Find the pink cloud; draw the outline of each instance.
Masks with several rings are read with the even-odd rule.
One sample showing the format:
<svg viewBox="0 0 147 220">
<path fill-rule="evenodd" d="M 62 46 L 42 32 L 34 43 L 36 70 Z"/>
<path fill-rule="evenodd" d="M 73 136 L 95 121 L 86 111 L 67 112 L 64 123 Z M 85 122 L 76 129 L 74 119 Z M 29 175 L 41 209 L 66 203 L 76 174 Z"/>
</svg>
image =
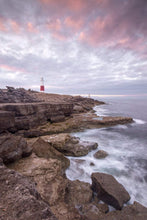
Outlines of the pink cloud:
<svg viewBox="0 0 147 220">
<path fill-rule="evenodd" d="M 70 29 L 74 29 L 74 31 L 77 31 L 81 29 L 83 24 L 83 20 L 81 19 L 74 19 L 71 17 L 66 17 L 64 23 L 66 26 L 67 27 L 72 28 Z"/>
<path fill-rule="evenodd" d="M 61 10 L 64 10 L 65 8 L 65 7 L 71 10 L 76 11 L 80 11 L 83 7 L 86 3 L 87 5 L 87 1 L 83 0 L 60 0 L 61 1 L 57 0 L 40 0 L 40 2 L 46 6 L 57 6 L 58 4 L 58 8 Z"/>
<path fill-rule="evenodd" d="M 25 70 L 20 68 L 20 69 L 16 67 L 11 66 L 4 64 L 0 64 L 0 69 L 7 70 L 5 71 L 19 72 L 25 72 Z"/>
<path fill-rule="evenodd" d="M 6 28 L 4 22 L 2 18 L 0 18 L 0 31 L 5 32 L 8 30 Z"/>
<path fill-rule="evenodd" d="M 36 27 L 35 29 L 35 26 L 30 22 L 28 22 L 27 25 L 27 30 L 32 33 L 37 33 L 38 31 Z"/>
<path fill-rule="evenodd" d="M 58 40 L 63 41 L 67 40 L 69 38 L 65 36 L 58 32 L 54 32 L 53 31 L 52 36 Z"/>
<path fill-rule="evenodd" d="M 20 30 L 20 26 L 16 21 L 12 20 L 9 21 L 10 27 L 14 32 L 18 33 Z"/>
<path fill-rule="evenodd" d="M 60 19 L 56 19 L 49 21 L 47 25 L 46 25 L 48 29 L 55 31 L 60 31 L 61 29 L 61 23 Z"/>
</svg>

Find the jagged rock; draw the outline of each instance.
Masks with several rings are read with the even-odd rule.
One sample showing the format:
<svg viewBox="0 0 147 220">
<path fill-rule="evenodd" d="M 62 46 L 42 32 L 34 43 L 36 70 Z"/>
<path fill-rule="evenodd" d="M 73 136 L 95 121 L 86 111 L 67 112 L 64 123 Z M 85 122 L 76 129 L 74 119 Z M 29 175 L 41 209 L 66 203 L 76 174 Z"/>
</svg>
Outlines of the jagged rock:
<svg viewBox="0 0 147 220">
<path fill-rule="evenodd" d="M 106 212 L 101 208 L 103 207 L 98 205 L 102 205 L 105 206 L 105 204 L 97 204 L 97 205 L 93 203 L 89 203 L 87 204 L 81 205 L 79 208 L 79 210 L 81 214 L 82 215 L 84 220 L 97 220 L 101 217 L 103 217 Z M 107 206 L 107 210 L 108 212 L 108 208 Z"/>
<path fill-rule="evenodd" d="M 82 182 L 78 180 L 74 180 L 76 181 L 69 181 L 68 188 L 67 186 L 65 198 L 67 204 L 69 204 L 71 206 L 77 206 L 81 204 L 83 204 L 90 203 L 92 200 L 92 196 L 93 194 L 89 183 Z"/>
<path fill-rule="evenodd" d="M 78 105 L 74 105 L 74 108 L 73 109 L 74 113 L 78 113 L 85 112 L 84 108 L 83 107 Z"/>
<path fill-rule="evenodd" d="M 108 156 L 108 153 L 106 151 L 100 150 L 98 151 L 94 154 L 94 156 L 95 158 L 100 159 L 104 158 Z"/>
<path fill-rule="evenodd" d="M 137 202 L 135 201 L 133 205 L 129 205 L 125 207 L 120 211 L 114 211 L 110 212 L 102 217 L 100 218 L 97 219 L 99 220 L 105 220 L 103 219 L 108 220 L 146 220 L 147 218 L 147 208 L 143 206 Z"/>
<path fill-rule="evenodd" d="M 68 180 L 62 176 L 62 162 L 56 159 L 51 159 L 40 158 L 33 154 L 30 157 L 22 159 L 13 164 L 12 163 L 9 167 L 12 169 L 14 169 L 24 175 L 29 177 L 34 180 L 37 184 L 37 189 L 43 199 L 49 203 L 49 205 L 54 205 L 59 202 L 64 200 L 64 197 L 68 182 Z"/>
<path fill-rule="evenodd" d="M 103 173 L 93 173 L 91 177 L 92 179 L 92 187 L 93 191 L 97 193 L 98 198 L 117 209 L 122 209 L 124 203 L 125 203 L 130 200 L 130 197 L 128 193 L 122 185 L 116 181 L 116 179 L 111 175 Z"/>
<path fill-rule="evenodd" d="M 35 183 L 31 181 L 26 177 L 25 177 L 18 173 L 13 170 L 8 169 L 4 166 L 0 166 L 0 219 L 3 220 L 13 220 L 11 219 L 24 220 L 24 219 L 31 220 L 33 219 L 38 220 L 42 219 L 49 220 L 57 220 L 57 219 L 53 214 L 50 209 L 48 204 L 43 201 L 40 196 L 40 195 L 36 189 Z"/>
<path fill-rule="evenodd" d="M 71 207 L 67 205 L 69 204 L 65 204 L 64 202 L 61 202 L 55 205 L 56 206 L 51 206 L 51 210 L 57 218 L 59 220 L 84 220 L 81 216 L 78 211 L 75 207 Z"/>
<path fill-rule="evenodd" d="M 20 102 L 27 103 L 38 102 L 41 100 L 37 99 L 30 94 L 32 93 L 22 88 L 14 89 L 16 88 L 7 86 L 7 90 L 0 90 L 0 103 L 22 103 Z"/>
<path fill-rule="evenodd" d="M 79 139 L 79 143 L 76 144 L 72 144 L 72 141 L 67 142 L 65 146 L 63 146 L 62 151 L 65 155 L 70 156 L 75 156 L 77 157 L 86 155 L 91 151 L 97 149 L 98 145 L 98 144 L 93 142 L 81 141 Z"/>
<path fill-rule="evenodd" d="M 49 143 L 55 148 L 59 150 L 61 149 L 59 148 L 62 148 L 66 143 L 67 142 L 71 139 L 71 136 L 67 133 L 59 133 L 61 134 L 56 134 L 48 136 L 43 136 L 42 139 L 43 139 Z"/>
<path fill-rule="evenodd" d="M 20 136 L 17 136 L 9 134 L 5 134 L 0 136 L 0 156 L 3 160 L 3 162 L 7 164 L 7 163 L 14 162 L 16 160 L 20 159 L 22 157 L 29 156 L 31 154 L 32 150 L 32 148 L 28 146 L 26 141 L 25 140 L 25 139 Z"/>
<path fill-rule="evenodd" d="M 90 151 L 95 150 L 98 146 L 98 144 L 93 142 L 82 141 L 77 137 L 73 137 L 68 134 L 57 134 L 59 135 L 54 135 L 49 137 L 45 137 L 45 140 L 49 142 L 52 146 L 62 153 L 67 156 L 77 156 L 75 157 L 87 155 Z"/>
<path fill-rule="evenodd" d="M 38 157 L 42 157 L 48 159 L 50 158 L 59 160 L 60 161 L 61 161 L 63 173 L 64 173 L 65 169 L 67 169 L 69 167 L 70 163 L 69 159 L 65 157 L 64 156 L 63 154 L 58 151 L 48 143 L 43 140 L 44 139 L 38 138 L 36 142 L 32 145 L 33 151 Z"/>
<path fill-rule="evenodd" d="M 62 171 L 62 166 L 61 161 L 55 159 L 51 159 L 39 158 L 33 153 L 30 157 L 22 159 L 8 166 L 12 169 L 14 169 L 24 175 L 29 177 L 34 181 L 37 183 L 36 187 L 42 198 L 49 203 L 51 209 L 54 214 L 57 218 L 59 220 L 76 220 L 74 219 L 80 220 L 81 218 L 80 214 L 79 214 L 77 208 L 76 210 L 74 206 L 71 206 L 65 203 L 65 195 L 66 195 L 69 182 L 66 178 L 61 175 Z"/>
</svg>

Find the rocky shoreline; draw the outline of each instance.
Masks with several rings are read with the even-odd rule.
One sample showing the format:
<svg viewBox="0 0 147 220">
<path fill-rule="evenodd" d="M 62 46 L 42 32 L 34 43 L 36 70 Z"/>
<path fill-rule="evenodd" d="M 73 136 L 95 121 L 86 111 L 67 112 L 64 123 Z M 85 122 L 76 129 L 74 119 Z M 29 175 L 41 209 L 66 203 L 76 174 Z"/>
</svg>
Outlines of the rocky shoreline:
<svg viewBox="0 0 147 220">
<path fill-rule="evenodd" d="M 78 138 L 71 136 L 69 132 L 82 130 L 86 128 L 97 128 L 105 126 L 111 126 L 119 124 L 124 124 L 133 122 L 133 118 L 121 117 L 99 117 L 93 112 L 93 106 L 105 103 L 86 98 L 52 94 L 45 94 L 32 91 L 27 91 L 23 89 L 15 89 L 7 86 L 7 90 L 0 90 L 0 219 L 5 220 L 27 220 L 39 220 L 44 219 L 49 220 L 75 220 L 101 220 L 106 219 L 111 220 L 120 219 L 131 220 L 147 219 L 147 208 L 136 202 L 133 204 L 127 205 L 130 198 L 129 194 L 121 184 L 117 182 L 113 176 L 103 173 L 93 173 L 91 177 L 93 184 L 82 182 L 78 180 L 72 181 L 67 178 L 65 172 L 70 165 L 70 160 L 65 156 L 72 156 L 76 157 L 83 156 L 98 148 L 98 144 L 82 141 Z M 94 156 L 98 159 L 103 158 L 107 156 L 107 152 L 98 150 Z M 112 206 L 117 210 L 109 211 L 108 205 Z"/>
</svg>

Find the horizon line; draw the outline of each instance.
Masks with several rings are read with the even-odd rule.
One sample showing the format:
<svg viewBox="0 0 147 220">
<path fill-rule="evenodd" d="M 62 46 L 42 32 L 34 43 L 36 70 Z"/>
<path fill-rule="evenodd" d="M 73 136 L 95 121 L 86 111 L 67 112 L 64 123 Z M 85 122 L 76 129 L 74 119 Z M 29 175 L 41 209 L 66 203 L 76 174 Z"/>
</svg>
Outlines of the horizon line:
<svg viewBox="0 0 147 220">
<path fill-rule="evenodd" d="M 111 95 L 105 94 L 107 95 L 101 94 L 103 95 L 95 94 L 70 94 L 74 96 L 80 96 L 78 95 L 83 96 L 88 96 L 93 97 L 91 96 L 96 97 L 128 97 L 143 96 L 147 96 L 147 94 L 132 94 L 134 95 L 130 94 L 132 95 L 127 94 L 119 95 L 115 94 Z"/>
</svg>

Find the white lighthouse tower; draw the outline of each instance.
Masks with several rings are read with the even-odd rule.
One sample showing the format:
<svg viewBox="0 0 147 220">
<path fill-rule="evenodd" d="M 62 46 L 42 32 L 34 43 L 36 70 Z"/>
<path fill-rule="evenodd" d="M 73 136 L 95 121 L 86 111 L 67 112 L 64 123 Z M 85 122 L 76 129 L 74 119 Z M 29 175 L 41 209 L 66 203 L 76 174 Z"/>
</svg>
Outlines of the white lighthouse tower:
<svg viewBox="0 0 147 220">
<path fill-rule="evenodd" d="M 44 84 L 44 80 L 42 76 L 41 79 L 41 83 L 40 88 L 40 92 L 44 92 L 45 90 Z"/>
</svg>

